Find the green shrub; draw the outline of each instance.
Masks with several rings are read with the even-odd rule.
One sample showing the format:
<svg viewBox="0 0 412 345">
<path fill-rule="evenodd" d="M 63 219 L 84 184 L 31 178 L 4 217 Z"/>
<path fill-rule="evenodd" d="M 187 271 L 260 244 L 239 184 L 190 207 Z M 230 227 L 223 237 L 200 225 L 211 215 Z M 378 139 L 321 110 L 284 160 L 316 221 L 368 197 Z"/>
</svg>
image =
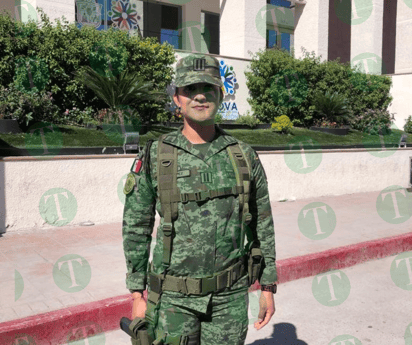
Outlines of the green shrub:
<svg viewBox="0 0 412 345">
<path fill-rule="evenodd" d="M 248 111 L 247 112 L 245 115 L 241 115 L 236 119 L 235 123 L 247 125 L 251 128 L 257 127 L 255 126 L 260 123 L 262 123 L 257 118 Z"/>
<path fill-rule="evenodd" d="M 52 93 L 43 91 L 35 93 L 36 92 L 23 92 L 17 89 L 12 83 L 8 88 L 0 85 L 0 118 L 18 120 L 18 123 L 23 126 L 28 126 L 30 122 L 36 121 L 40 122 L 61 123 L 61 113 L 58 107 L 53 102 Z"/>
<path fill-rule="evenodd" d="M 155 89 L 163 90 L 172 82 L 173 70 L 171 66 L 175 60 L 173 47 L 169 43 L 159 44 L 155 37 L 141 39 L 137 36 L 129 35 L 125 31 L 110 29 L 106 31 L 100 31 L 92 27 L 83 26 L 80 30 L 74 23 L 70 24 L 67 20 L 56 20 L 56 23 L 51 23 L 48 17 L 39 9 L 41 19 L 38 27 L 35 22 L 23 23 L 18 22 L 4 14 L 0 16 L 0 85 L 7 87 L 15 79 L 16 71 L 15 58 L 31 59 L 47 62 L 47 69 L 50 76 L 43 75 L 43 79 L 47 79 L 45 91 L 53 93 L 54 102 L 59 108 L 62 114 L 68 109 L 76 108 L 82 110 L 92 106 L 94 112 L 106 107 L 104 102 L 95 96 L 94 92 L 75 79 L 73 72 L 82 70 L 86 66 L 92 66 L 103 73 L 114 74 L 127 67 L 130 72 L 139 74 L 146 82 L 152 82 Z M 139 114 L 143 114 L 153 122 L 168 118 L 164 105 L 164 101 L 155 100 L 138 104 L 136 109 Z M 21 78 L 28 74 L 22 73 Z M 127 64 L 123 63 L 127 57 Z M 16 82 L 22 84 L 23 80 Z"/>
<path fill-rule="evenodd" d="M 214 122 L 217 124 L 219 124 L 223 122 L 223 117 L 221 112 L 219 111 L 218 111 L 215 116 L 215 118 Z"/>
<path fill-rule="evenodd" d="M 250 65 L 250 71 L 246 72 L 247 86 L 250 92 L 249 102 L 253 111 L 262 122 L 272 122 L 275 117 L 285 114 L 290 118 L 294 126 L 310 127 L 314 122 L 317 116 L 314 100 L 316 94 L 330 92 L 339 94 L 346 98 L 351 111 L 355 117 L 359 116 L 367 109 L 386 109 L 392 100 L 389 93 L 392 81 L 390 77 L 377 75 L 369 77 L 359 73 L 356 68 L 352 68 L 349 62 L 341 63 L 339 59 L 332 61 L 325 61 L 321 62 L 320 57 L 316 57 L 314 51 L 310 54 L 303 49 L 303 58 L 297 59 L 291 54 L 283 50 L 275 48 L 273 49 L 261 50 L 253 56 Z M 368 85 L 373 83 L 372 87 L 364 87 Z M 275 87 L 274 80 L 278 80 Z"/>
<path fill-rule="evenodd" d="M 410 114 L 406 120 L 405 119 L 406 123 L 404 126 L 404 131 L 408 133 L 412 133 L 412 117 Z"/>
<path fill-rule="evenodd" d="M 332 93 L 328 91 L 324 93 L 318 91 L 314 97 L 313 103 L 316 108 L 315 110 L 317 114 L 332 122 L 336 122 L 341 125 L 349 123 L 351 116 L 351 111 L 348 104 L 346 97 L 337 93 L 338 92 Z"/>
<path fill-rule="evenodd" d="M 114 40 L 114 37 L 109 36 L 105 36 L 98 42 L 93 46 L 90 52 L 89 59 L 91 68 L 101 76 L 104 77 L 112 77 L 116 76 L 120 73 L 126 69 L 129 54 L 125 47 Z"/>
<path fill-rule="evenodd" d="M 30 57 L 26 58 L 21 57 L 16 60 L 15 75 L 14 83 L 17 89 L 23 92 L 28 92 L 35 93 L 44 90 L 45 87 L 49 79 L 49 74 L 47 64 L 44 60 Z"/>
<path fill-rule="evenodd" d="M 65 121 L 66 123 L 75 124 L 81 124 L 83 125 L 89 123 L 96 124 L 95 117 L 95 112 L 92 107 L 88 107 L 83 110 L 78 109 L 74 107 L 70 110 L 66 109 L 65 114 Z"/>
<path fill-rule="evenodd" d="M 383 135 L 388 134 L 392 131 L 390 129 L 392 121 L 394 118 L 393 113 L 392 115 L 386 110 L 379 110 L 367 109 L 365 112 L 354 120 L 353 120 L 351 124 L 352 128 L 362 131 L 371 135 L 379 135 L 381 130 Z"/>
<path fill-rule="evenodd" d="M 282 133 L 289 133 L 291 128 L 293 127 L 292 123 L 287 115 L 281 115 L 283 116 L 276 117 L 274 122 L 272 122 L 271 128 L 281 132 Z"/>
</svg>

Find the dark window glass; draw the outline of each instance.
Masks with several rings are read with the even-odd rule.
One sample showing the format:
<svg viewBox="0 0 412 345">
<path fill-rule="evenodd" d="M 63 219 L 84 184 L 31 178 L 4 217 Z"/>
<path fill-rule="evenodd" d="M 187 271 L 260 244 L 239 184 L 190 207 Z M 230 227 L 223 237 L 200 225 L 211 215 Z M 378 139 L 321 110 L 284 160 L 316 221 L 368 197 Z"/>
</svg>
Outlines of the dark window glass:
<svg viewBox="0 0 412 345">
<path fill-rule="evenodd" d="M 270 4 L 282 7 L 290 7 L 291 5 L 291 1 L 283 0 L 267 0 L 267 3 Z"/>
<path fill-rule="evenodd" d="M 180 45 L 179 32 L 178 30 L 175 30 L 161 29 L 160 39 L 160 43 L 167 42 L 171 44 L 175 49 L 180 49 Z"/>
<path fill-rule="evenodd" d="M 290 53 L 290 36 L 292 36 L 288 33 L 281 33 L 281 48 L 283 48 L 289 51 Z"/>
<path fill-rule="evenodd" d="M 169 42 L 176 49 L 181 49 L 181 41 L 179 37 L 179 26 L 181 22 L 181 7 L 171 6 L 148 2 L 144 2 L 144 37 L 157 37 L 160 43 Z"/>
<path fill-rule="evenodd" d="M 273 48 L 271 47 L 276 46 L 277 32 L 274 30 L 267 30 L 267 45 L 266 43 L 267 48 Z"/>
<path fill-rule="evenodd" d="M 161 28 L 164 29 L 173 30 L 177 30 L 178 28 L 179 23 L 178 16 L 178 7 L 169 6 L 165 5 L 161 5 Z"/>
<path fill-rule="evenodd" d="M 205 31 L 204 38 L 208 47 L 209 53 L 219 55 L 220 51 L 220 18 L 219 14 L 215 14 L 205 13 Z"/>
</svg>

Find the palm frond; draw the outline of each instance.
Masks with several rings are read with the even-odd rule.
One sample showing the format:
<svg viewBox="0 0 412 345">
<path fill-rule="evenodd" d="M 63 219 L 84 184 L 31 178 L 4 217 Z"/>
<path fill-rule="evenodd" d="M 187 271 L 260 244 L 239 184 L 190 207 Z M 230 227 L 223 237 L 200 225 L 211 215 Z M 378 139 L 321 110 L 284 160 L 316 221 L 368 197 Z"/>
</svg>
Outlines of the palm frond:
<svg viewBox="0 0 412 345">
<path fill-rule="evenodd" d="M 138 104 L 142 102 L 151 101 L 161 101 L 167 98 L 166 93 L 161 91 L 153 90 L 153 83 L 145 81 L 141 76 L 136 73 L 130 73 L 127 69 L 123 71 L 118 75 L 114 77 L 106 77 L 102 76 L 97 72 L 88 66 L 80 72 L 75 73 L 78 80 L 87 87 L 94 91 L 97 97 L 103 100 L 109 107 L 113 109 L 121 105 L 124 106 L 130 106 Z"/>
</svg>

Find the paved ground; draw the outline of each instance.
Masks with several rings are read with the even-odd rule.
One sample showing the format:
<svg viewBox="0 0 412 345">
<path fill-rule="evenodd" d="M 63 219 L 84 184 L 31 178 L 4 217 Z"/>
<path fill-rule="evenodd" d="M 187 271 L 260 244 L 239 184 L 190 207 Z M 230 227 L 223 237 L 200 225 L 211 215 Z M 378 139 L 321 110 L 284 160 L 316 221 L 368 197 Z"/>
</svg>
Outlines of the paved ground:
<svg viewBox="0 0 412 345">
<path fill-rule="evenodd" d="M 39 231 L 31 230 L 7 233 L 0 237 L 0 332 L 2 322 L 8 321 L 129 293 L 125 286 L 125 277 L 126 269 L 122 244 L 121 227 L 120 223 L 89 226 L 73 226 Z M 412 224 L 410 217 L 411 209 L 408 199 L 411 194 L 407 192 L 404 200 L 398 192 L 396 207 L 392 201 L 381 205 L 382 195 L 378 192 L 306 199 L 290 202 L 276 202 L 271 205 L 274 217 L 277 259 L 281 260 L 366 241 L 379 239 L 411 232 Z M 298 327 L 298 336 L 309 344 L 316 344 L 316 338 L 310 338 L 310 329 L 317 330 L 320 326 L 313 326 L 314 316 L 320 309 L 325 316 L 327 311 L 341 308 L 320 308 L 318 304 L 314 304 L 313 295 L 308 294 L 305 300 L 312 303 L 298 303 L 297 294 L 292 294 L 287 298 L 288 291 L 294 291 L 295 282 L 279 285 L 279 308 L 277 316 L 281 318 L 284 309 L 286 321 Z M 81 261 L 83 271 L 77 271 L 75 264 L 70 274 L 66 276 L 59 275 L 58 263 L 63 260 L 76 259 L 80 256 L 88 262 Z M 333 326 L 338 330 L 345 324 L 352 324 L 353 315 L 370 316 L 359 312 L 361 300 L 354 310 L 340 309 L 348 314 L 344 317 L 334 316 Z M 288 310 L 300 311 L 300 305 L 307 305 L 305 316 L 310 327 L 290 321 L 295 312 L 287 315 Z M 386 300 L 389 294 L 384 290 L 374 302 L 392 313 L 387 318 L 392 318 L 399 313 Z M 313 211 L 302 212 L 310 204 L 324 209 L 319 209 L 316 218 Z M 328 342 L 327 326 L 325 330 L 319 333 Z M 384 287 L 371 276 L 375 282 L 376 290 Z M 263 334 L 270 328 L 268 326 L 257 334 Z M 373 342 L 370 343 L 395 344 L 392 342 Z M 79 285 L 78 291 L 73 291 L 75 284 Z M 305 279 L 301 279 L 298 284 L 304 284 Z M 276 319 L 276 324 L 284 319 Z M 323 239 L 315 236 L 317 232 Z M 394 201 L 388 197 L 384 200 Z M 273 332 L 271 328 L 267 336 Z M 307 278 L 308 283 L 313 278 Z M 400 297 L 402 291 L 397 291 Z M 369 343 L 366 339 L 362 343 Z"/>
<path fill-rule="evenodd" d="M 397 256 L 393 256 L 372 261 L 339 271 L 341 277 L 346 275 L 350 284 L 349 291 L 343 292 L 345 284 L 341 283 L 340 279 L 332 280 L 337 306 L 327 306 L 318 301 L 312 289 L 316 277 L 305 278 L 283 284 L 279 286 L 275 299 L 276 311 L 269 324 L 258 331 L 254 328 L 253 323 L 257 319 L 258 305 L 257 291 L 249 293 L 249 312 L 250 324 L 246 344 L 257 345 L 330 345 L 368 344 L 407 345 L 412 344 L 412 327 L 411 300 L 412 288 L 408 291 L 397 286 L 391 278 L 391 266 Z M 99 344 L 114 345 L 131 345 L 130 338 L 124 331 L 118 330 L 99 336 Z M 326 288 L 317 296 L 321 302 L 332 300 L 330 290 Z M 361 343 L 351 340 L 356 337 Z M 406 274 L 406 265 L 402 272 Z M 347 334 L 345 338 L 336 338 Z M 95 344 L 90 339 L 89 344 Z M 348 341 L 339 343 L 345 339 Z"/>
</svg>

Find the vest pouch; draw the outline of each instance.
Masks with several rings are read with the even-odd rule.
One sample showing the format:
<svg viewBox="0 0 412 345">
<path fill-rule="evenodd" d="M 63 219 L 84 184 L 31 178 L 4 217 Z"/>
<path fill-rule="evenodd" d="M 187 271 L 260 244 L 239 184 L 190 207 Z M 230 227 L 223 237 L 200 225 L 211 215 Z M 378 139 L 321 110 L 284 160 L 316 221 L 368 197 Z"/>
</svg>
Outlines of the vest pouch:
<svg viewBox="0 0 412 345">
<path fill-rule="evenodd" d="M 248 270 L 249 282 L 249 286 L 253 285 L 258 278 L 259 278 L 262 265 L 263 258 L 262 255 L 260 248 L 252 248 L 248 255 Z"/>
<path fill-rule="evenodd" d="M 155 330 L 157 326 L 159 314 L 158 309 L 159 311 L 160 305 L 160 300 L 157 301 L 157 303 L 153 303 L 153 299 L 150 295 L 154 293 L 150 290 L 149 293 L 147 301 L 147 308 L 145 312 L 145 319 L 147 323 L 147 331 L 148 337 L 152 339 L 149 345 L 153 344 L 152 343 L 156 338 Z"/>
</svg>

